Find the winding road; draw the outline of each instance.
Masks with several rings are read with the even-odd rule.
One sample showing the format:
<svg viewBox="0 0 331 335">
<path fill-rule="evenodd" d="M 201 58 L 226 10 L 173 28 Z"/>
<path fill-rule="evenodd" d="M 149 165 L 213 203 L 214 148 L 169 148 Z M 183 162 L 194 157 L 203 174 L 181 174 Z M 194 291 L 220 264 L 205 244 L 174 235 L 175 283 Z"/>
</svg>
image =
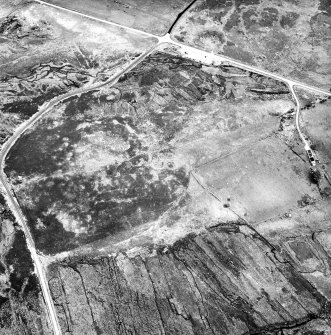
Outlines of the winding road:
<svg viewBox="0 0 331 335">
<path fill-rule="evenodd" d="M 49 318 L 55 335 L 62 334 L 61 329 L 54 304 L 51 295 L 45 270 L 41 262 L 36 250 L 33 238 L 29 230 L 26 219 L 14 195 L 7 177 L 4 172 L 5 159 L 11 148 L 25 131 L 31 127 L 58 104 L 71 97 L 96 90 L 106 85 L 114 85 L 122 75 L 126 73 L 135 67 L 162 44 L 168 44 L 180 48 L 184 55 L 195 60 L 212 64 L 224 63 L 286 83 L 290 90 L 296 103 L 296 127 L 301 139 L 305 146 L 305 150 L 309 149 L 309 145 L 300 129 L 299 124 L 300 101 L 295 91 L 294 87 L 298 87 L 312 91 L 316 93 L 331 96 L 331 93 L 315 87 L 257 68 L 237 61 L 228 57 L 211 53 L 173 40 L 171 37 L 171 31 L 163 36 L 159 36 L 94 17 L 42 1 L 36 0 L 40 4 L 48 6 L 84 17 L 90 19 L 114 26 L 126 31 L 130 31 L 144 36 L 156 39 L 157 43 L 151 48 L 132 61 L 125 67 L 106 81 L 100 84 L 81 88 L 69 93 L 54 98 L 40 108 L 38 112 L 31 117 L 28 121 L 20 125 L 3 146 L 0 153 L 0 181 L 3 187 L 6 200 L 16 219 L 24 231 L 29 249 L 35 266 L 35 271 L 39 279 Z M 172 26 L 176 26 L 176 21 Z"/>
</svg>

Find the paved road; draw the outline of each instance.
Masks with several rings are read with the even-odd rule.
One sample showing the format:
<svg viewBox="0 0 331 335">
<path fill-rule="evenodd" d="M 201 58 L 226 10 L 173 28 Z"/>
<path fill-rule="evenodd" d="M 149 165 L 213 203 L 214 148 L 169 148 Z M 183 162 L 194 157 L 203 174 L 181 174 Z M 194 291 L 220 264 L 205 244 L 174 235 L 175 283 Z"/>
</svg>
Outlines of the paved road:
<svg viewBox="0 0 331 335">
<path fill-rule="evenodd" d="M 169 33 L 161 37 L 132 28 L 127 27 L 61 7 L 44 2 L 45 1 L 36 0 L 38 3 L 76 14 L 87 18 L 111 25 L 127 31 L 131 31 L 140 35 L 157 39 L 158 43 L 129 64 L 126 68 L 122 70 L 107 81 L 101 84 L 80 89 L 78 89 L 73 92 L 62 95 L 53 99 L 49 102 L 41 107 L 41 109 L 26 122 L 20 126 L 4 145 L 0 153 L 0 179 L 5 191 L 5 196 L 9 206 L 25 233 L 28 247 L 35 265 L 35 270 L 39 279 L 49 316 L 55 335 L 61 335 L 61 330 L 53 301 L 51 296 L 45 271 L 36 252 L 35 245 L 27 224 L 26 219 L 17 201 L 12 192 L 11 187 L 4 172 L 5 158 L 12 147 L 23 133 L 32 126 L 55 106 L 64 100 L 74 96 L 98 89 L 105 85 L 113 85 L 124 73 L 128 72 L 154 51 L 160 45 L 166 43 L 179 47 L 189 58 L 193 58 L 202 62 L 222 62 L 245 70 L 263 75 L 286 83 L 289 87 L 297 105 L 296 123 L 299 134 L 306 147 L 308 144 L 300 130 L 299 125 L 300 102 L 294 90 L 294 86 L 296 86 L 322 94 L 331 96 L 331 93 L 309 85 L 283 77 L 279 75 L 250 66 L 225 56 L 218 55 L 174 41 Z"/>
</svg>

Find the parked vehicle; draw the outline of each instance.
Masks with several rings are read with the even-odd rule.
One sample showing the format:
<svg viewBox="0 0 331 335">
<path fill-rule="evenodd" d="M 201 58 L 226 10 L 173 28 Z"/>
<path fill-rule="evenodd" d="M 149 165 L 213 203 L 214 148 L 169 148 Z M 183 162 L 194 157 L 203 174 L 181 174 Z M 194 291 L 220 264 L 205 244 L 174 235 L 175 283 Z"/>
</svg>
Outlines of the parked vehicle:
<svg viewBox="0 0 331 335">
<path fill-rule="evenodd" d="M 311 149 L 307 149 L 309 150 L 306 150 L 308 158 L 309 158 L 310 163 L 314 166 L 316 165 L 316 161 L 315 156 L 312 150 Z"/>
</svg>

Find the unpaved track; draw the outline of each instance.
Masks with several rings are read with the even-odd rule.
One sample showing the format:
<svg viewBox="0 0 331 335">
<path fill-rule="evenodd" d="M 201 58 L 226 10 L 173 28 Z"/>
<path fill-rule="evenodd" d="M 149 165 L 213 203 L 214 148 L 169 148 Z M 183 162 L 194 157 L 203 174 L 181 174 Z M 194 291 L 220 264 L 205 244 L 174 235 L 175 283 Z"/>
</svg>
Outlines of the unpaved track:
<svg viewBox="0 0 331 335">
<path fill-rule="evenodd" d="M 55 106 L 68 98 L 98 89 L 106 85 L 114 85 L 121 76 L 131 70 L 141 62 L 157 48 L 162 44 L 167 43 L 171 45 L 179 47 L 188 58 L 192 57 L 197 60 L 211 62 L 215 61 L 224 63 L 286 83 L 290 89 L 297 106 L 296 115 L 296 123 L 299 134 L 306 147 L 309 146 L 299 128 L 299 122 L 300 102 L 294 89 L 295 86 L 321 94 L 331 96 L 331 93 L 309 85 L 294 80 L 288 79 L 282 76 L 250 66 L 225 56 L 218 55 L 174 41 L 169 33 L 161 37 L 149 33 L 97 18 L 91 16 L 42 1 L 36 0 L 38 3 L 78 15 L 132 32 L 139 34 L 141 36 L 151 37 L 157 39 L 156 45 L 141 55 L 133 61 L 125 68 L 105 82 L 101 84 L 80 89 L 74 91 L 55 98 L 42 106 L 39 111 L 26 122 L 21 125 L 7 141 L 2 148 L 0 155 L 0 182 L 2 183 L 6 200 L 16 219 L 24 231 L 29 249 L 35 266 L 35 270 L 39 280 L 50 320 L 55 335 L 60 335 L 62 334 L 55 308 L 49 289 L 47 277 L 44 269 L 37 253 L 33 239 L 28 227 L 26 219 L 13 193 L 10 185 L 4 172 L 5 159 L 11 148 L 25 131 L 31 127 Z"/>
</svg>

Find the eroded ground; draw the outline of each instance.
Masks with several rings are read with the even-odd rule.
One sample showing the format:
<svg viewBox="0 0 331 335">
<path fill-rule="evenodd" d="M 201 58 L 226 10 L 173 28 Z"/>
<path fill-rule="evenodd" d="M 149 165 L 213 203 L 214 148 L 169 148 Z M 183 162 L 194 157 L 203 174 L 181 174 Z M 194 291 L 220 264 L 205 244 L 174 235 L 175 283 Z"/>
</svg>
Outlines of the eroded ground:
<svg viewBox="0 0 331 335">
<path fill-rule="evenodd" d="M 235 0 L 224 0 L 220 1 L 208 0 L 198 0 L 191 9 L 187 11 L 175 28 L 172 34 L 177 40 L 217 53 L 225 55 L 248 64 L 252 65 L 318 86 L 327 88 L 331 80 L 330 67 L 331 52 L 330 35 L 330 3 L 324 0 L 304 1 Z"/>
</svg>

